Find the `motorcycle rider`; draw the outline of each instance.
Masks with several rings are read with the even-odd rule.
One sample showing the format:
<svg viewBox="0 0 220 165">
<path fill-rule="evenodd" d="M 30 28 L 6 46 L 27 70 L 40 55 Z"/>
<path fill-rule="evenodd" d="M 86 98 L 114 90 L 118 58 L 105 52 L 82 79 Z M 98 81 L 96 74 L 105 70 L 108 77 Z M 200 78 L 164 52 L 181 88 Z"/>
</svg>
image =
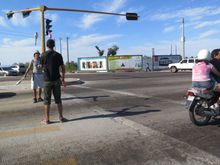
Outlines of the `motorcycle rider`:
<svg viewBox="0 0 220 165">
<path fill-rule="evenodd" d="M 211 56 L 212 58 L 210 62 L 220 73 L 220 49 L 215 49 L 211 52 Z M 216 75 L 212 74 L 212 75 L 217 82 L 220 83 L 220 77 Z"/>
<path fill-rule="evenodd" d="M 220 77 L 220 72 L 216 69 L 217 68 L 208 61 L 211 60 L 211 55 L 209 51 L 205 49 L 203 49 L 199 51 L 197 57 L 198 59 L 198 63 L 194 65 L 193 69 L 192 70 L 192 87 L 195 88 L 204 88 L 210 90 L 217 91 L 215 92 L 220 92 L 220 83 L 217 82 L 212 75 L 212 74 L 216 76 Z M 219 109 L 220 100 L 214 107 L 211 108 L 217 109 L 215 110 Z"/>
<path fill-rule="evenodd" d="M 209 64 L 209 60 L 211 60 L 211 55 L 209 51 L 205 49 L 203 49 L 199 51 L 197 56 L 198 60 L 198 63 L 194 65 L 193 69 L 192 70 L 192 87 L 195 88 L 204 88 L 220 92 L 220 83 L 217 83 L 213 78 L 211 75 L 212 72 L 215 75 L 220 77 L 220 72 L 216 69 L 217 68 L 210 63 Z"/>
</svg>

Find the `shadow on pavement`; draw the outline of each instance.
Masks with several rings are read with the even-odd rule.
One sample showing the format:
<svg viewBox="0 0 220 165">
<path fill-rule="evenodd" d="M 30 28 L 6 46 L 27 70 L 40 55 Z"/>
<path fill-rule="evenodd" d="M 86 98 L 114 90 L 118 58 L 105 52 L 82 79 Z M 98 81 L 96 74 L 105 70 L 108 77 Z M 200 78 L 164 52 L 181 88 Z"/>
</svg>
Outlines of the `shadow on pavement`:
<svg viewBox="0 0 220 165">
<path fill-rule="evenodd" d="M 8 98 L 12 97 L 16 95 L 16 93 L 10 92 L 2 92 L 4 93 L 0 92 L 0 99 Z"/>
<path fill-rule="evenodd" d="M 93 101 L 98 101 L 98 98 L 109 97 L 108 95 L 104 95 L 102 96 L 93 96 L 79 97 L 74 97 L 62 98 L 63 101 L 77 99 L 93 99 Z"/>
<path fill-rule="evenodd" d="M 121 110 L 123 111 L 115 112 L 117 113 L 108 114 L 94 115 L 82 117 L 73 119 L 69 119 L 68 122 L 71 121 L 83 120 L 88 119 L 103 118 L 112 118 L 124 116 L 131 116 L 143 114 L 155 112 L 159 112 L 162 110 L 150 110 L 130 112 L 125 110 Z"/>
<path fill-rule="evenodd" d="M 77 81 L 66 82 L 67 87 L 68 86 L 71 85 L 80 85 L 85 83 L 86 82 L 79 80 L 75 80 Z"/>
<path fill-rule="evenodd" d="M 207 127 L 209 125 L 215 125 L 219 127 L 220 127 L 220 118 L 216 118 L 213 120 L 208 124 L 207 123 Z"/>
<path fill-rule="evenodd" d="M 147 105 L 135 105 L 133 106 L 127 107 L 122 109 L 122 110 L 119 111 L 115 110 L 108 110 L 106 111 L 113 112 L 117 112 L 117 114 L 122 115 L 126 114 L 128 110 L 131 110 L 136 108 L 145 107 L 151 107 Z M 130 113 L 129 111 L 128 113 Z"/>
</svg>

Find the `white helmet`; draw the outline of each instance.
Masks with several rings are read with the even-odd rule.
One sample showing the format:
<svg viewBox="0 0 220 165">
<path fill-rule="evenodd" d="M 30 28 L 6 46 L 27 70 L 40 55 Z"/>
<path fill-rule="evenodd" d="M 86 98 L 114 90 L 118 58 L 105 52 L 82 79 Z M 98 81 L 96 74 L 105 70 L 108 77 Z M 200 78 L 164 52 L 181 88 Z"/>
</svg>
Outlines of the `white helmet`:
<svg viewBox="0 0 220 165">
<path fill-rule="evenodd" d="M 206 49 L 202 49 L 198 52 L 197 56 L 198 60 L 210 60 L 211 59 L 211 55 L 209 51 Z"/>
</svg>

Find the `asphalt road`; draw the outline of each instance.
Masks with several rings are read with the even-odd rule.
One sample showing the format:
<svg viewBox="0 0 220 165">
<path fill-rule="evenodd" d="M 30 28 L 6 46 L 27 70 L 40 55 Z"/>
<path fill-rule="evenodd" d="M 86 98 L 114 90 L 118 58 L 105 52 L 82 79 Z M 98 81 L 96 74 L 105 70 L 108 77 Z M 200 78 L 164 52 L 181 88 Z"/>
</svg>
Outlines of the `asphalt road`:
<svg viewBox="0 0 220 165">
<path fill-rule="evenodd" d="M 220 164 L 220 145 L 219 120 L 213 121 L 208 125 L 201 127 L 195 126 L 190 122 L 187 110 L 184 107 L 184 96 L 187 90 L 190 86 L 191 72 L 180 72 L 175 74 L 167 72 L 131 72 L 127 73 L 92 73 L 68 74 L 67 88 L 63 88 L 63 94 L 64 114 L 70 121 L 61 125 L 57 121 L 57 114 L 55 104 L 52 105 L 51 116 L 53 124 L 46 126 L 40 126 L 39 122 L 41 118 L 43 106 L 42 103 L 32 104 L 31 92 L 28 80 L 19 86 L 12 85 L 20 78 L 18 77 L 1 78 L 0 87 L 0 159 L 3 164 L 59 164 L 60 162 L 68 164 Z"/>
</svg>

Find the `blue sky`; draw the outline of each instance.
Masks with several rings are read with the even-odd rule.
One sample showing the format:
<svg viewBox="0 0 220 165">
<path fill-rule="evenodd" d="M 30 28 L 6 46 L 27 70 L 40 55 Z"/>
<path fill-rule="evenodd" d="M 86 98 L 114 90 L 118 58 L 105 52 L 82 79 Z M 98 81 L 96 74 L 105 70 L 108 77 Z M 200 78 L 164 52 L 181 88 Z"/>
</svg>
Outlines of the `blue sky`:
<svg viewBox="0 0 220 165">
<path fill-rule="evenodd" d="M 69 37 L 69 43 L 70 61 L 77 61 L 77 57 L 90 57 L 98 55 L 97 51 L 94 46 L 97 45 L 107 53 L 108 48 L 115 44 L 119 46 L 118 54 L 140 54 L 150 56 L 152 48 L 155 48 L 155 54 L 171 54 L 171 45 L 173 46 L 173 55 L 175 52 L 174 48 L 177 47 L 177 53 L 182 54 L 182 45 L 180 41 L 181 35 L 181 20 L 184 16 L 185 22 L 186 52 L 186 56 L 195 56 L 199 50 L 205 48 L 210 50 L 220 47 L 220 0 L 156 0 L 152 1 L 148 0 L 88 0 L 84 1 L 80 0 L 58 1 L 52 0 L 6 0 L 0 0 L 1 5 L 0 20 L 0 61 L 2 65 L 7 65 L 21 62 L 25 63 L 31 61 L 34 50 L 40 50 L 40 35 L 36 47 L 34 44 L 34 33 L 37 32 L 40 34 L 40 13 L 37 11 L 32 12 L 29 17 L 23 18 L 21 13 L 14 14 L 13 18 L 8 20 L 5 13 L 10 10 L 18 10 L 37 7 L 44 5 L 53 8 L 65 8 L 103 11 L 120 13 L 133 12 L 137 12 L 140 17 L 138 21 L 127 21 L 124 17 L 72 12 L 50 11 L 45 11 L 45 17 L 52 20 L 53 37 L 56 41 L 56 49 L 59 53 L 60 49 L 59 38 L 62 38 L 62 52 L 65 63 L 66 61 L 66 37 Z"/>
</svg>

